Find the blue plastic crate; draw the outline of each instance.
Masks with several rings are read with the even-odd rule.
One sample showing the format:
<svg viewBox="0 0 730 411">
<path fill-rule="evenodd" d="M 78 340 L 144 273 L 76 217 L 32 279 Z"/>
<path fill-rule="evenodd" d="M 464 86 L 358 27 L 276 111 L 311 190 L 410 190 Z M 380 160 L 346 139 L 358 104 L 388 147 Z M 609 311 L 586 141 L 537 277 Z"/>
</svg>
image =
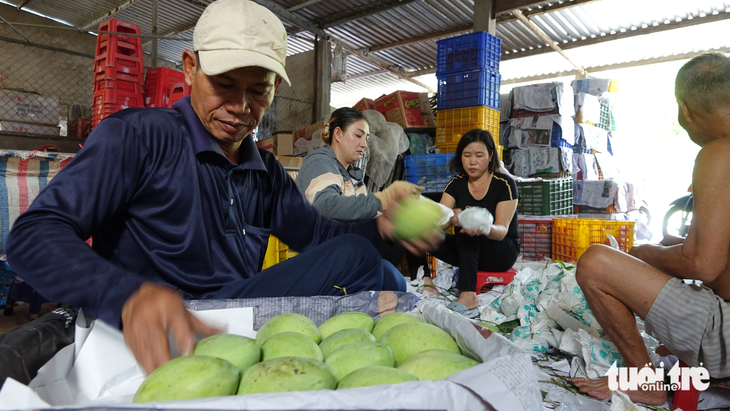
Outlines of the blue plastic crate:
<svg viewBox="0 0 730 411">
<path fill-rule="evenodd" d="M 454 175 L 449 170 L 449 164 L 454 155 L 453 153 L 447 153 L 443 154 L 410 155 L 405 157 L 404 180 L 424 187 L 424 192 L 441 192 L 443 190 Z"/>
<path fill-rule="evenodd" d="M 501 39 L 486 32 L 477 32 L 442 40 L 437 42 L 438 49 L 437 62 L 437 75 L 457 72 L 474 69 L 489 69 L 495 71 L 499 71 L 499 65 L 501 58 Z"/>
<path fill-rule="evenodd" d="M 446 74 L 438 77 L 438 97 L 437 104 L 439 110 L 467 107 L 480 106 L 486 106 L 493 109 L 500 110 L 500 98 L 501 75 L 495 71 L 484 69 L 476 69 L 458 73 Z"/>
</svg>

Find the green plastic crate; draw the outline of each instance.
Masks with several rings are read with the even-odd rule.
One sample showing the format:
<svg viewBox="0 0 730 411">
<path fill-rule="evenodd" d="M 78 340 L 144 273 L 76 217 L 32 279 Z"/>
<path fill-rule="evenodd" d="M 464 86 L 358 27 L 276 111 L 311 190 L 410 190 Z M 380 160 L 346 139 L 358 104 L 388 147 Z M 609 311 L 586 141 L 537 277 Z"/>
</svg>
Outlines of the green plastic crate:
<svg viewBox="0 0 730 411">
<path fill-rule="evenodd" d="M 563 178 L 559 179 L 553 179 L 536 182 L 518 182 L 517 185 L 521 197 L 518 203 L 517 214 L 526 215 L 563 215 L 572 214 L 573 210 L 573 201 L 572 178 Z"/>
</svg>

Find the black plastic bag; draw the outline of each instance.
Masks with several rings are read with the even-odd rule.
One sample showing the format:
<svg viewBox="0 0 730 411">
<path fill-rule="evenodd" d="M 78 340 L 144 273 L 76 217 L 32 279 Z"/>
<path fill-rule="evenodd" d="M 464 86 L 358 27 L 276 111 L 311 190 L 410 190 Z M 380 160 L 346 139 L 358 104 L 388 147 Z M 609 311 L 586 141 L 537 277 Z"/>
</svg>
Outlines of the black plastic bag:
<svg viewBox="0 0 730 411">
<path fill-rule="evenodd" d="M 17 328 L 0 335 L 0 388 L 4 384 L 6 377 L 10 377 L 24 384 L 28 384 L 36 375 L 39 369 L 64 347 L 74 342 L 75 326 L 77 311 L 71 308 L 59 308 Z"/>
</svg>

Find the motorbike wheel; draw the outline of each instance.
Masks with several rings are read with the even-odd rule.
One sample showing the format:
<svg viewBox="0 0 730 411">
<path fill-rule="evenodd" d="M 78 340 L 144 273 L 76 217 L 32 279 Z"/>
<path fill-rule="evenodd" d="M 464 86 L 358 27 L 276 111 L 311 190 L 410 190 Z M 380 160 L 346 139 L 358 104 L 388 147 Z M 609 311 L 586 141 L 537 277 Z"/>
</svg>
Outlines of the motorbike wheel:
<svg viewBox="0 0 730 411">
<path fill-rule="evenodd" d="M 686 212 L 684 206 L 679 204 L 675 204 L 668 210 L 663 219 L 662 231 L 664 238 L 669 235 L 682 238 L 686 237 L 688 233 L 692 218 L 692 211 Z"/>
</svg>

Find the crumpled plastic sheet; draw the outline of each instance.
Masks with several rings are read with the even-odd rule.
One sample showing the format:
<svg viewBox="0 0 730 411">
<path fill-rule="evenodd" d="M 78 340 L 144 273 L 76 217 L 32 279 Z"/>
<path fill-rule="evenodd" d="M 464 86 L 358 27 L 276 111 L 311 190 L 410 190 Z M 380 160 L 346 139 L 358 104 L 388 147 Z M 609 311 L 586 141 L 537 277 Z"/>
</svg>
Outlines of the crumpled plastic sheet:
<svg viewBox="0 0 730 411">
<path fill-rule="evenodd" d="M 622 363 L 615 345 L 606 338 L 597 320 L 590 310 L 583 294 L 575 279 L 575 270 L 566 268 L 556 263 L 550 263 L 543 268 L 531 267 L 523 268 L 516 276 L 514 281 L 507 286 L 499 297 L 488 305 L 480 307 L 480 319 L 496 325 L 519 319 L 520 325 L 513 330 L 508 337 L 513 342 L 527 351 L 542 352 L 557 348 L 584 359 L 588 364 L 586 368 L 589 376 L 593 378 L 603 376 L 615 359 Z M 639 327 L 651 356 L 658 343 L 644 332 L 641 321 Z M 567 329 L 566 324 L 571 325 L 573 329 Z M 656 363 L 656 354 L 651 358 Z"/>
<path fill-rule="evenodd" d="M 363 113 L 369 125 L 370 136 L 368 142 L 370 156 L 367 166 L 366 173 L 373 183 L 373 187 L 382 187 L 389 178 L 393 170 L 397 156 L 409 149 L 410 143 L 407 136 L 400 125 L 386 121 L 384 116 L 376 110 L 365 110 Z"/>
</svg>

